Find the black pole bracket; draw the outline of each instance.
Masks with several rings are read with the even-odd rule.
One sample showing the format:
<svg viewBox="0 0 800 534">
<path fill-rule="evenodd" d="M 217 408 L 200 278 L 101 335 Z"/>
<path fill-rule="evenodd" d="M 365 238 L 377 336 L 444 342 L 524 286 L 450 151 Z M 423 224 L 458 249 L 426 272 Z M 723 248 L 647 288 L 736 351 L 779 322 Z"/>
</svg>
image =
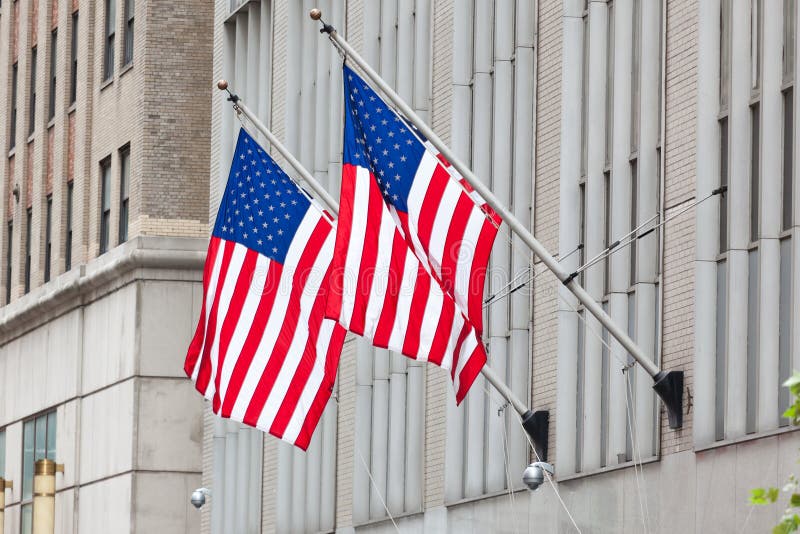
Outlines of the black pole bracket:
<svg viewBox="0 0 800 534">
<path fill-rule="evenodd" d="M 549 431 L 549 411 L 543 410 L 534 411 L 529 410 L 521 417 L 523 427 L 530 437 L 533 443 L 534 449 L 539 461 L 547 462 Z"/>
<path fill-rule="evenodd" d="M 655 375 L 653 388 L 661 399 L 667 409 L 669 424 L 669 428 L 676 429 L 683 427 L 683 396 L 684 372 L 679 370 L 671 370 L 669 371 L 661 371 Z"/>
</svg>

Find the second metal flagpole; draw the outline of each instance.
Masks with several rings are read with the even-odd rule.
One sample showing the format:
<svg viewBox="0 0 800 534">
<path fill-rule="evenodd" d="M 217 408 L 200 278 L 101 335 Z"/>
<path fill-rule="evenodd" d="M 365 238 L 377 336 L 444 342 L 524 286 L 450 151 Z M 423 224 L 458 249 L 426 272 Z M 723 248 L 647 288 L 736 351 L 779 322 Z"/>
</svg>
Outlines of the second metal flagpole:
<svg viewBox="0 0 800 534">
<path fill-rule="evenodd" d="M 426 139 L 432 143 L 447 160 L 493 209 L 511 229 L 542 261 L 584 306 L 650 375 L 655 383 L 653 387 L 668 409 L 670 428 L 680 428 L 682 424 L 682 405 L 683 371 L 662 371 L 629 336 L 601 307 L 576 280 L 577 272 L 569 273 L 564 268 L 517 218 L 510 212 L 478 178 L 410 107 L 369 65 L 345 39 L 340 36 L 334 27 L 322 21 L 319 9 L 313 9 L 309 14 L 312 19 L 320 21 L 323 26 L 320 32 L 328 34 L 333 43 L 367 75 L 422 134 Z"/>
<path fill-rule="evenodd" d="M 480 369 L 483 375 L 520 415 L 523 426 L 533 440 L 538 456 L 545 462 L 547 457 L 547 448 L 549 411 L 531 411 L 519 398 L 501 379 L 487 363 Z M 238 96 L 229 90 L 227 81 L 221 80 L 216 84 L 220 90 L 227 91 L 229 95 L 228 100 L 232 102 L 236 111 L 241 112 L 286 160 L 298 173 L 313 191 L 322 198 L 332 212 L 338 215 L 339 209 L 338 203 L 327 191 L 261 121 L 247 107 Z"/>
</svg>

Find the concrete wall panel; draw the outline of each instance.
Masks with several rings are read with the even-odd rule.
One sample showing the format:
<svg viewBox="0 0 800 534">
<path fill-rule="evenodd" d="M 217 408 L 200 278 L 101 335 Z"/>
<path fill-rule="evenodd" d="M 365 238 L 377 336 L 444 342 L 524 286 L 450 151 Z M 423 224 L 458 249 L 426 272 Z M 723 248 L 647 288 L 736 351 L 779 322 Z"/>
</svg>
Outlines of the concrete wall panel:
<svg viewBox="0 0 800 534">
<path fill-rule="evenodd" d="M 199 313 L 199 307 L 195 315 L 194 296 L 196 286 L 202 288 L 200 283 L 146 281 L 141 282 L 139 316 L 141 327 L 140 334 L 139 373 L 146 376 L 184 376 L 183 365 L 189 343 L 193 335 Z"/>
<path fill-rule="evenodd" d="M 78 509 L 79 515 L 78 534 L 93 534 L 101 532 L 116 533 L 131 532 L 132 480 L 132 474 L 126 474 L 97 482 L 81 488 Z"/>
<path fill-rule="evenodd" d="M 202 412 L 204 405 L 202 396 L 198 394 L 189 380 L 161 379 L 143 379 L 138 379 L 138 402 L 137 411 L 138 417 L 136 463 L 136 469 L 157 470 L 200 471 L 202 455 L 202 445 L 203 427 Z"/>
<path fill-rule="evenodd" d="M 191 534 L 198 532 L 200 527 L 200 512 L 191 505 L 188 496 L 201 484 L 200 474 L 160 473 L 137 473 L 134 480 L 133 511 L 133 524 L 132 533 Z"/>
<path fill-rule="evenodd" d="M 130 470 L 133 466 L 134 429 L 134 382 L 130 380 L 100 391 L 83 399 L 80 426 L 81 430 L 80 453 L 80 480 L 84 483 Z"/>
<path fill-rule="evenodd" d="M 84 353 L 82 388 L 83 393 L 89 392 L 132 375 L 134 370 L 134 346 L 136 307 L 136 285 L 130 284 L 92 303 L 85 308 L 84 333 L 83 347 Z"/>
</svg>

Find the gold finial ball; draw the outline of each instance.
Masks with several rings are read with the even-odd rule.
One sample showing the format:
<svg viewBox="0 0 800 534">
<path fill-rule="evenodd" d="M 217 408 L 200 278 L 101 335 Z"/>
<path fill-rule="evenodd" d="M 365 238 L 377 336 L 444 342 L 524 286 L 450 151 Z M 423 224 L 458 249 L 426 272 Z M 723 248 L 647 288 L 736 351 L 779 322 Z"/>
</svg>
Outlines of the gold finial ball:
<svg viewBox="0 0 800 534">
<path fill-rule="evenodd" d="M 309 15 L 311 19 L 316 20 L 320 20 L 322 14 L 320 10 L 316 8 L 315 8 L 311 10 L 310 9 Z"/>
<path fill-rule="evenodd" d="M 228 84 L 227 80 L 223 79 L 220 79 L 217 83 L 217 85 L 218 89 L 222 90 L 226 90 L 228 88 Z"/>
</svg>

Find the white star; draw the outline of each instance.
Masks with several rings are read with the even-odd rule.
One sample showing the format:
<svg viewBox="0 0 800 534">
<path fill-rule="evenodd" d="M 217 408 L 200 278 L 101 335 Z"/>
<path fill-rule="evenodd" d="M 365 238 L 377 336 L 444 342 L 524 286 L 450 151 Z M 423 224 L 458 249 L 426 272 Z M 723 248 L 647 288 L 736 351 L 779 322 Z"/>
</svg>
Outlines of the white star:
<svg viewBox="0 0 800 534">
<path fill-rule="evenodd" d="M 257 243 L 258 245 L 262 245 L 263 243 L 264 242 L 260 239 L 256 241 L 258 242 Z"/>
<path fill-rule="evenodd" d="M 222 229 L 223 232 L 226 232 L 227 230 L 227 226 L 223 226 Z"/>
<path fill-rule="evenodd" d="M 267 239 L 271 241 L 273 239 L 273 235 L 271 234 L 270 233 L 267 237 Z"/>
<path fill-rule="evenodd" d="M 403 156 L 401 156 L 400 160 L 402 161 L 400 162 L 405 162 L 407 158 L 404 154 Z"/>
</svg>

